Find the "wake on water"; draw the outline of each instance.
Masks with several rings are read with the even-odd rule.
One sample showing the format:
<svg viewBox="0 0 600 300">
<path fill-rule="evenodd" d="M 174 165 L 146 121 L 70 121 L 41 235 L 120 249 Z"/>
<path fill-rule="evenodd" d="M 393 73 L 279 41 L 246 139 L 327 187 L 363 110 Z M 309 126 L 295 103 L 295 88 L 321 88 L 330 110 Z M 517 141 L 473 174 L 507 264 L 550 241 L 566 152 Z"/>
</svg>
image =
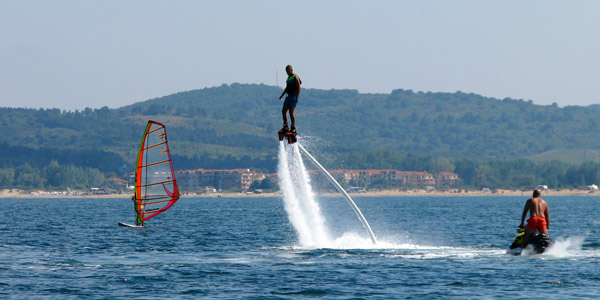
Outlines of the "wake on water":
<svg viewBox="0 0 600 300">
<path fill-rule="evenodd" d="M 299 149 L 296 144 L 285 145 L 283 140 L 279 146 L 278 168 L 279 184 L 283 195 L 284 207 L 291 223 L 297 233 L 299 243 L 296 247 L 307 249 L 329 248 L 334 249 L 393 249 L 408 250 L 412 252 L 403 255 L 425 258 L 485 256 L 505 255 L 505 249 L 477 249 L 470 247 L 451 247 L 425 246 L 407 243 L 388 241 L 384 238 L 378 240 L 376 244 L 372 243 L 369 237 L 352 232 L 346 232 L 338 237 L 333 237 L 326 227 L 326 223 L 313 189 Z M 596 251 L 582 251 L 581 247 L 585 238 L 579 236 L 563 239 L 558 239 L 541 257 L 555 257 L 559 258 L 583 256 L 600 256 Z"/>
<path fill-rule="evenodd" d="M 284 206 L 290 221 L 297 233 L 299 242 L 298 247 L 309 249 L 323 248 L 340 249 L 414 249 L 420 246 L 405 244 L 400 245 L 382 240 L 374 244 L 369 237 L 362 236 L 354 232 L 347 232 L 338 237 L 332 237 L 325 225 L 325 220 L 310 183 L 310 178 L 304 164 L 301 154 L 297 145 L 293 144 L 286 146 L 282 140 L 279 147 L 278 173 L 280 186 L 283 196 Z"/>
<path fill-rule="evenodd" d="M 306 169 L 304 167 L 301 155 L 297 147 L 293 144 L 289 147 L 285 147 L 285 142 L 281 141 L 279 148 L 279 155 L 278 172 L 280 187 L 284 197 L 284 206 L 290 220 L 298 235 L 300 244 L 304 247 L 313 248 L 320 248 L 327 247 L 330 243 L 330 239 L 325 228 L 324 219 L 321 214 L 319 206 L 315 198 Z"/>
<path fill-rule="evenodd" d="M 559 238 L 541 255 L 545 257 L 568 258 L 584 256 L 600 256 L 600 254 L 596 251 L 591 251 L 582 250 L 582 246 L 585 240 L 585 236 L 573 236 L 575 237 Z"/>
</svg>

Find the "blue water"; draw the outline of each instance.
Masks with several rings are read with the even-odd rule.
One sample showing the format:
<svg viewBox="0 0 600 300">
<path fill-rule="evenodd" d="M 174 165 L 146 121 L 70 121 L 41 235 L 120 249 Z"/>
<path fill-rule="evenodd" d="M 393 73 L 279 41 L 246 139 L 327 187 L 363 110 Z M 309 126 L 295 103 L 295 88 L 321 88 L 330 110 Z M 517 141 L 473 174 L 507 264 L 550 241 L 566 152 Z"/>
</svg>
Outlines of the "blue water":
<svg viewBox="0 0 600 300">
<path fill-rule="evenodd" d="M 504 253 L 519 223 L 526 197 L 428 197 L 354 198 L 379 239 L 379 245 L 373 246 L 357 218 L 342 198 L 323 198 L 319 199 L 330 235 L 337 239 L 335 248 L 307 249 L 298 244 L 296 231 L 290 224 L 280 198 L 183 198 L 168 212 L 149 221 L 146 230 L 118 227 L 117 222 L 133 222 L 131 201 L 127 199 L 0 199 L 0 299 L 197 299 L 201 298 L 216 299 L 365 299 L 530 298 L 537 299 L 600 298 L 600 197 L 545 197 L 550 206 L 551 223 L 550 234 L 555 241 L 555 248 L 542 255 L 511 256 Z"/>
</svg>

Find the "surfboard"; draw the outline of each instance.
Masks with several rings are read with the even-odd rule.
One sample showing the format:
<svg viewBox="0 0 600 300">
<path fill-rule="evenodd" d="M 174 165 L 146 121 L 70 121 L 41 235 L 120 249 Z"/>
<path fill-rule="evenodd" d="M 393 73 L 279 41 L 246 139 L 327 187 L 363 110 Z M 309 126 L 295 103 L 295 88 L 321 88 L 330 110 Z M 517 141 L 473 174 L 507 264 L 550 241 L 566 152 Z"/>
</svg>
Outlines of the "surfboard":
<svg viewBox="0 0 600 300">
<path fill-rule="evenodd" d="M 144 225 L 137 225 L 131 224 L 120 222 L 118 224 L 119 226 L 135 228 L 146 228 L 146 226 Z"/>
</svg>

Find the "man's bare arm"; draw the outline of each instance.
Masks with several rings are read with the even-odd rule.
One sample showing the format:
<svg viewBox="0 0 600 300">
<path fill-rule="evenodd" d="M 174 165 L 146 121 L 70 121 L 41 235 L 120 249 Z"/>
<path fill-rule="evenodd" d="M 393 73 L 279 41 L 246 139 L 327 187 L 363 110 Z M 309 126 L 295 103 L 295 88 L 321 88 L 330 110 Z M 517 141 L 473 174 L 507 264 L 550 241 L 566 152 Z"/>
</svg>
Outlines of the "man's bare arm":
<svg viewBox="0 0 600 300">
<path fill-rule="evenodd" d="M 546 226 L 547 224 L 546 228 L 549 229 L 550 225 L 549 211 L 548 208 L 547 204 L 546 204 L 544 212 L 545 219 L 546 221 Z"/>
<path fill-rule="evenodd" d="M 298 101 L 298 100 L 300 93 L 301 89 L 301 85 L 300 80 L 298 76 L 296 76 L 295 80 L 296 80 L 298 88 L 296 100 L 297 103 Z"/>
<path fill-rule="evenodd" d="M 524 226 L 524 222 L 527 215 L 528 209 L 529 211 L 529 207 L 531 204 L 531 199 L 528 199 L 526 203 L 523 212 L 520 227 L 522 227 Z"/>
</svg>

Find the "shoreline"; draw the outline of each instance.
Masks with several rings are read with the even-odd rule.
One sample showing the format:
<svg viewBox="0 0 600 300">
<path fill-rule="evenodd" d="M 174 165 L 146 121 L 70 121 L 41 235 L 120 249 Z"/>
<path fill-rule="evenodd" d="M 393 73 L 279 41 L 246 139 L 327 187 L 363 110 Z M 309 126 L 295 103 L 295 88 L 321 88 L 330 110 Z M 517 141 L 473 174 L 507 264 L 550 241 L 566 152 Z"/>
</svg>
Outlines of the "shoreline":
<svg viewBox="0 0 600 300">
<path fill-rule="evenodd" d="M 350 193 L 349 195 L 354 198 L 367 197 L 396 197 L 419 196 L 448 197 L 454 196 L 463 197 L 508 196 L 531 197 L 533 190 L 498 190 L 494 192 L 490 191 L 474 190 L 454 189 L 443 191 L 429 191 L 422 189 L 404 190 L 406 191 L 394 190 L 371 191 L 362 193 Z M 127 193 L 117 194 L 81 194 L 77 193 L 69 195 L 64 192 L 34 191 L 28 191 L 13 189 L 4 189 L 0 191 L 0 198 L 131 198 L 132 194 Z M 264 193 L 222 192 L 220 193 L 183 193 L 180 198 L 191 197 L 214 198 L 255 198 L 282 197 L 282 193 Z M 542 197 L 546 196 L 550 197 L 555 196 L 600 196 L 600 191 L 593 191 L 578 189 L 563 189 L 561 190 L 546 190 L 542 191 Z M 317 196 L 331 197 L 340 196 L 340 193 L 317 193 Z"/>
</svg>

